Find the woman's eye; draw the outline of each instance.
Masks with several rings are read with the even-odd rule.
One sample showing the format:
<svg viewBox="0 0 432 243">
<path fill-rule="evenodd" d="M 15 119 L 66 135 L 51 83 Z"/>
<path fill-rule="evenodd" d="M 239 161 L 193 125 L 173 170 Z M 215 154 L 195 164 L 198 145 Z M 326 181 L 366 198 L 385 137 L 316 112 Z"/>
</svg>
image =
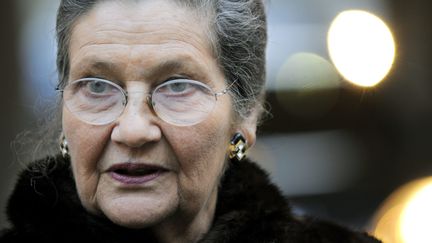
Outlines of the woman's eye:
<svg viewBox="0 0 432 243">
<path fill-rule="evenodd" d="M 89 90 L 93 93 L 97 93 L 99 94 L 104 92 L 107 91 L 108 87 L 108 84 L 103 82 L 95 81 L 91 82 L 89 82 L 87 86 L 88 86 Z"/>
<path fill-rule="evenodd" d="M 179 79 L 181 80 L 175 80 L 169 81 L 163 84 L 157 88 L 154 92 L 155 95 L 164 95 L 164 97 L 176 98 L 185 97 L 191 97 L 201 93 L 208 93 L 208 91 L 206 91 L 205 86 L 201 84 L 197 81 L 193 81 L 184 79 Z"/>
<path fill-rule="evenodd" d="M 172 83 L 167 85 L 170 91 L 177 92 L 177 93 L 179 92 L 183 92 L 187 89 L 189 84 L 184 82 L 174 82 L 176 83 Z"/>
</svg>

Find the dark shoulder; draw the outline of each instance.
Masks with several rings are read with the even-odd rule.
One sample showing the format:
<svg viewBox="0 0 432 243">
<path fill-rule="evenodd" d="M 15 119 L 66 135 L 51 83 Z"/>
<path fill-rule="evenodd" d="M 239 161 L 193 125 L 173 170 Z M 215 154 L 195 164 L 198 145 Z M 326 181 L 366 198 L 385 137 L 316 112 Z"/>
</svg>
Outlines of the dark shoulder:
<svg viewBox="0 0 432 243">
<path fill-rule="evenodd" d="M 292 211 L 287 198 L 283 194 L 279 188 L 270 179 L 269 174 L 252 161 L 247 159 L 239 163 L 232 163 L 223 178 L 219 192 L 217 207 L 214 223 L 212 227 L 201 242 L 209 243 L 220 242 L 255 242 L 263 243 L 278 242 L 301 243 L 328 243 L 332 242 L 361 243 L 377 243 L 380 242 L 365 233 L 360 232 L 332 223 L 305 217 L 297 217 Z"/>
<path fill-rule="evenodd" d="M 20 174 L 14 189 L 9 199 L 7 207 L 7 215 L 11 225 L 24 227 L 30 224 L 41 225 L 41 223 L 49 223 L 51 216 L 55 216 L 55 210 L 62 203 L 67 203 L 71 201 L 71 198 L 59 197 L 65 191 L 71 192 L 75 190 L 73 180 L 72 182 L 68 162 L 59 157 L 48 157 L 41 160 L 36 161 L 28 165 Z M 46 213 L 53 213 L 48 215 Z"/>
<path fill-rule="evenodd" d="M 0 242 L 52 242 L 43 237 L 55 234 L 55 227 L 60 226 L 59 222 L 63 222 L 65 218 L 72 214 L 77 214 L 77 210 L 72 210 L 79 207 L 69 207 L 65 211 L 65 205 L 73 205 L 78 199 L 71 192 L 75 191 L 73 180 L 71 178 L 70 164 L 60 156 L 55 157 L 48 157 L 33 162 L 20 172 L 13 191 L 9 198 L 6 212 L 11 227 L 0 232 Z"/>
<path fill-rule="evenodd" d="M 297 234 L 291 234 L 296 239 L 289 239 L 288 243 L 289 242 L 314 242 L 325 243 L 336 242 L 359 243 L 377 243 L 382 242 L 366 233 L 362 231 L 353 229 L 337 224 L 333 222 L 321 220 L 315 218 L 309 217 L 301 217 L 294 219 L 297 229 Z"/>
<path fill-rule="evenodd" d="M 13 229 L 9 229 L 7 230 L 3 230 L 0 234 L 0 243 L 12 243 L 31 242 L 43 242 L 37 240 L 38 238 L 30 234 L 26 233 L 19 233 L 17 230 Z"/>
</svg>

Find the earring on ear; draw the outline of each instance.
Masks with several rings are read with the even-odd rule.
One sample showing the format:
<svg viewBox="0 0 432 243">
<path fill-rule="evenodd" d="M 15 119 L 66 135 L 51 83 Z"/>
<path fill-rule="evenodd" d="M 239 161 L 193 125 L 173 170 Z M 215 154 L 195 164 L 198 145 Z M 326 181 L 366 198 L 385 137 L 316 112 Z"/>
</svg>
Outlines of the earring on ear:
<svg viewBox="0 0 432 243">
<path fill-rule="evenodd" d="M 68 143 L 63 133 L 62 133 L 60 137 L 60 150 L 63 157 L 64 158 L 70 157 L 69 156 L 69 152 Z"/>
<path fill-rule="evenodd" d="M 230 159 L 234 159 L 238 161 L 240 161 L 245 158 L 245 153 L 247 149 L 247 145 L 246 140 L 241 133 L 236 133 L 233 137 L 230 142 L 229 149 L 229 157 Z"/>
</svg>

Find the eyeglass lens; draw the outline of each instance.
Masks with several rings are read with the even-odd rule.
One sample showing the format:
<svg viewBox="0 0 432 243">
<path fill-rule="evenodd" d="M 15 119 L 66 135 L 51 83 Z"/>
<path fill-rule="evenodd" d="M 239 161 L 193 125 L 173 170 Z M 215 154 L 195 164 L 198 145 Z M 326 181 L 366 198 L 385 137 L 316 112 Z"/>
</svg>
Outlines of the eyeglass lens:
<svg viewBox="0 0 432 243">
<path fill-rule="evenodd" d="M 187 79 L 177 79 L 163 83 L 155 88 L 151 95 L 151 104 L 154 111 L 160 118 L 166 122 L 174 125 L 183 126 L 193 125 L 203 121 L 213 109 L 216 101 L 216 95 L 209 87 L 201 82 Z M 80 119 L 88 123 L 99 125 L 107 124 L 114 121 L 122 114 L 127 102 L 127 94 L 119 85 L 107 80 L 92 78 L 88 78 L 75 81 L 66 86 L 63 92 L 64 101 L 67 108 Z"/>
</svg>

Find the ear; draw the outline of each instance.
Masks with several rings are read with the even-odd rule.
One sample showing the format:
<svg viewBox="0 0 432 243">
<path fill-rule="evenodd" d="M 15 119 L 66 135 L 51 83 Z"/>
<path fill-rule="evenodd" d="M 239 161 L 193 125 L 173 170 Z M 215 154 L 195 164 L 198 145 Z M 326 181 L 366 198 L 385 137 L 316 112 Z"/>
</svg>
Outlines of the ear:
<svg viewBox="0 0 432 243">
<path fill-rule="evenodd" d="M 243 119 L 239 124 L 238 130 L 245 138 L 247 142 L 247 146 L 250 148 L 251 147 L 255 144 L 256 140 L 256 134 L 258 117 L 258 113 L 257 109 L 253 109 L 247 118 Z"/>
</svg>

